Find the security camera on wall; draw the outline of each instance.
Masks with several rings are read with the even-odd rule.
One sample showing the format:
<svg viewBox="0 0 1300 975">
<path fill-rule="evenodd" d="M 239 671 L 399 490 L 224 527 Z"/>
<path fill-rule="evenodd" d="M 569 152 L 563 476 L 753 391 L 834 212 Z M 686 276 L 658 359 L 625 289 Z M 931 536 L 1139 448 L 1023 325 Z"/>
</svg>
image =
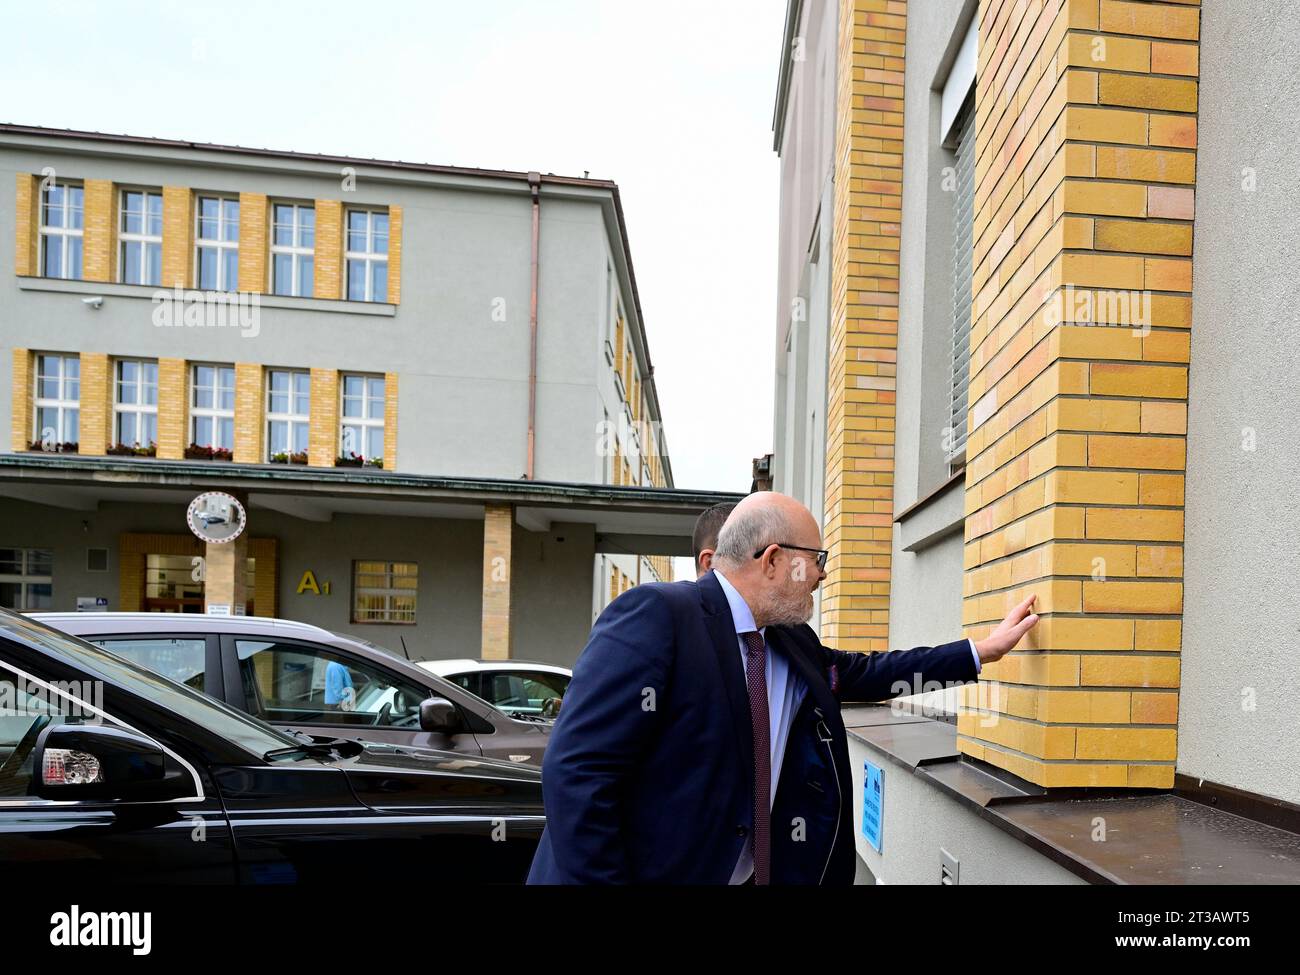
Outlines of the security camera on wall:
<svg viewBox="0 0 1300 975">
<path fill-rule="evenodd" d="M 83 303 L 97 310 L 102 306 L 104 300 L 102 296 L 93 296 L 93 297 L 82 298 Z"/>
</svg>

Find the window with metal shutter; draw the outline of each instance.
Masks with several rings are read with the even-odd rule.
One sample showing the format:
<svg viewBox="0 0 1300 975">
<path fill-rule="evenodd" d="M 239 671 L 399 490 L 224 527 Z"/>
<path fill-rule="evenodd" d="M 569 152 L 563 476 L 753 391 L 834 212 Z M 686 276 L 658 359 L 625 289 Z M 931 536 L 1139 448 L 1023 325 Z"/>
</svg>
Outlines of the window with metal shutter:
<svg viewBox="0 0 1300 975">
<path fill-rule="evenodd" d="M 947 459 L 953 471 L 965 465 L 967 423 L 972 295 L 973 211 L 975 144 L 974 108 L 973 99 L 968 99 L 955 126 L 955 165 L 953 275 L 953 331 L 950 410 L 951 444 Z"/>
</svg>

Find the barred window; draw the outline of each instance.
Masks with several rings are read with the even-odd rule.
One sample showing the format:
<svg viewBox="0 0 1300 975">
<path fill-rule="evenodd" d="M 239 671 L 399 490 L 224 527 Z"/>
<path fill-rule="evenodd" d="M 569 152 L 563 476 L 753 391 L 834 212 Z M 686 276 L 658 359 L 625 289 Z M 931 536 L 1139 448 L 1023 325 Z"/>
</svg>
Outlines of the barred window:
<svg viewBox="0 0 1300 975">
<path fill-rule="evenodd" d="M 418 581 L 418 563 L 377 561 L 355 561 L 353 577 L 353 604 L 352 623 L 365 623 L 415 624 Z"/>
<path fill-rule="evenodd" d="M 967 429 L 972 293 L 973 251 L 973 212 L 975 145 L 974 100 L 969 97 L 955 125 L 955 161 L 956 183 L 954 196 L 953 273 L 953 325 L 950 414 L 951 434 L 947 460 L 953 472 L 964 466 Z"/>
</svg>

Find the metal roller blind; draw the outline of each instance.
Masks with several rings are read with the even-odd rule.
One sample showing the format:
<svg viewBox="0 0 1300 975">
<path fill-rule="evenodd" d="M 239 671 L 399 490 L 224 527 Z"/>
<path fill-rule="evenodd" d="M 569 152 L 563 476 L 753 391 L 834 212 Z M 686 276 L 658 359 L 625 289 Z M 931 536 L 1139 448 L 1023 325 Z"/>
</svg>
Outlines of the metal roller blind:
<svg viewBox="0 0 1300 975">
<path fill-rule="evenodd" d="M 953 432 L 952 448 L 948 455 L 948 462 L 955 468 L 964 464 L 967 429 L 973 261 L 973 210 L 975 143 L 973 100 L 968 100 L 956 125 L 955 168 L 953 274 L 953 327 L 950 422 Z"/>
</svg>

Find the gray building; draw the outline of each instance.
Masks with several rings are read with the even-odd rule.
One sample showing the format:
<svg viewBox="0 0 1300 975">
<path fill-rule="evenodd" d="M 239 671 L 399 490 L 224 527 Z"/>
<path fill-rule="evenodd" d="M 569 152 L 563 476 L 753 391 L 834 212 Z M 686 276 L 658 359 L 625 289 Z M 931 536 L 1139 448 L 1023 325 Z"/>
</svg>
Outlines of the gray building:
<svg viewBox="0 0 1300 975">
<path fill-rule="evenodd" d="M 572 663 L 594 616 L 613 595 L 640 581 L 671 576 L 669 556 L 687 554 L 694 515 L 724 495 L 675 489 L 617 187 L 609 181 L 292 153 L 8 125 L 0 126 L 0 315 L 9 440 L 0 459 L 0 602 L 14 608 L 205 611 L 220 584 L 222 610 L 284 616 L 347 631 L 420 657 L 513 655 Z M 191 497 L 211 489 L 234 494 L 248 511 L 238 553 L 247 569 L 221 578 L 184 517 Z"/>
</svg>

